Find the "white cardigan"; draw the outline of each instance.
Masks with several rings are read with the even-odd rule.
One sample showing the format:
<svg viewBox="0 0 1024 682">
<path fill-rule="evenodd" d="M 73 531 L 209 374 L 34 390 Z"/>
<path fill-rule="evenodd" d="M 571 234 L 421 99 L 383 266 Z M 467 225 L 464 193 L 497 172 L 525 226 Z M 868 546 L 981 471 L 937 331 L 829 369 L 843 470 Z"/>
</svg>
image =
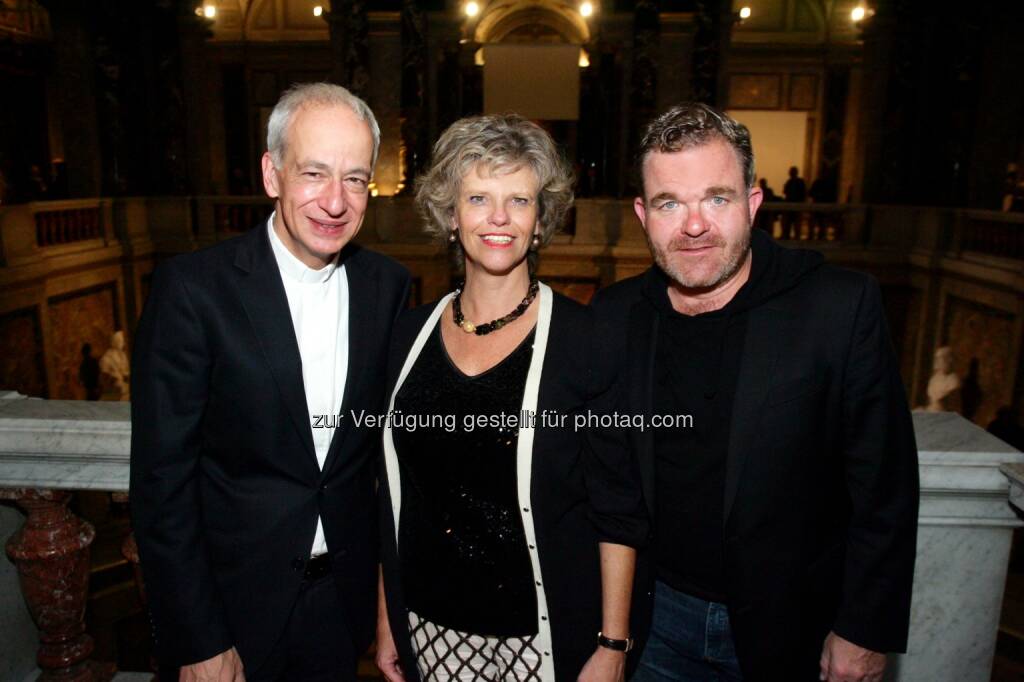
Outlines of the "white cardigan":
<svg viewBox="0 0 1024 682">
<path fill-rule="evenodd" d="M 555 680 L 551 634 L 532 513 L 532 505 L 530 496 L 534 431 L 535 423 L 520 423 L 517 447 L 517 493 L 521 518 L 534 576 L 537 605 L 537 634 L 533 645 L 541 654 L 540 677 L 544 680 Z M 532 355 L 525 386 L 520 414 L 535 415 L 537 411 L 538 397 L 552 314 L 553 296 L 551 288 L 541 282 L 539 286 L 539 309 Z M 403 384 L 447 305 L 455 294 L 449 293 L 439 301 L 417 336 L 404 363 L 388 404 L 389 415 L 393 412 L 395 397 Z M 390 493 L 397 548 L 401 503 L 401 486 L 397 454 L 395 449 L 392 430 L 388 419 L 383 432 L 385 468 Z"/>
</svg>

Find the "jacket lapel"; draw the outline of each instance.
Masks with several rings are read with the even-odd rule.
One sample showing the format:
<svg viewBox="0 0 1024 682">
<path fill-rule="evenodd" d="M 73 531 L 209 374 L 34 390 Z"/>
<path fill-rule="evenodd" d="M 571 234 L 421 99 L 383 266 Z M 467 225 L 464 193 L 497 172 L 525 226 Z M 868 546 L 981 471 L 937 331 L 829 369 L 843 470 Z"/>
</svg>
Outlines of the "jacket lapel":
<svg viewBox="0 0 1024 682">
<path fill-rule="evenodd" d="M 235 265 L 245 273 L 239 280 L 240 297 L 278 387 L 285 411 L 292 421 L 313 465 L 317 464 L 302 376 L 302 364 L 293 324 L 280 272 L 273 255 L 266 232 L 266 226 L 263 222 L 247 234 L 236 256 Z"/>
<path fill-rule="evenodd" d="M 358 247 L 348 247 L 347 253 L 343 252 L 341 258 L 348 283 L 348 361 L 344 392 L 339 415 L 350 415 L 353 399 L 365 373 L 366 359 L 372 356 L 374 342 L 380 343 L 383 339 L 375 338 L 378 323 L 376 306 L 379 300 L 379 281 L 369 269 L 365 260 L 358 257 Z M 353 428 L 336 428 L 326 457 L 321 476 L 326 477 L 337 460 L 347 435 Z M 339 424 L 346 424 L 351 420 L 340 419 Z"/>
<path fill-rule="evenodd" d="M 745 461 L 755 448 L 771 378 L 782 343 L 791 336 L 784 331 L 789 322 L 784 311 L 765 306 L 750 310 L 737 379 L 728 444 L 724 492 L 723 521 L 727 522 L 737 494 L 739 481 Z"/>
</svg>

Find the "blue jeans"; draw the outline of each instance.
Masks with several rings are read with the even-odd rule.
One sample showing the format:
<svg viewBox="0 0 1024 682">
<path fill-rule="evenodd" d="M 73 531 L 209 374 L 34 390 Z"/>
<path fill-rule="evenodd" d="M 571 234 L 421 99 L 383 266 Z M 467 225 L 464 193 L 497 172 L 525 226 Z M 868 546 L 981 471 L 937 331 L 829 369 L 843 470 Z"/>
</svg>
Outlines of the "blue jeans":
<svg viewBox="0 0 1024 682">
<path fill-rule="evenodd" d="M 724 604 L 706 601 L 677 591 L 659 581 L 656 585 L 651 633 L 635 674 L 630 682 L 733 682 L 742 680 L 733 642 L 727 609 Z"/>
</svg>

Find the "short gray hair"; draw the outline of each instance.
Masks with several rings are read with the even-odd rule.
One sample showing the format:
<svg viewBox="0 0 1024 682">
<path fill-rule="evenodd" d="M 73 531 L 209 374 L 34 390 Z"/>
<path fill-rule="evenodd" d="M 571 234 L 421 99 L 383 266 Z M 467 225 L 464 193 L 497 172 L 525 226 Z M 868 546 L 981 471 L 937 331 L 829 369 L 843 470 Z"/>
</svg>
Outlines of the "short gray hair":
<svg viewBox="0 0 1024 682">
<path fill-rule="evenodd" d="M 687 102 L 673 107 L 650 122 L 645 130 L 636 157 L 636 170 L 640 187 L 643 192 L 643 165 L 646 158 L 652 152 L 672 153 L 703 145 L 715 139 L 722 139 L 734 149 L 742 170 L 747 189 L 753 188 L 755 180 L 754 158 L 749 130 L 743 125 L 723 112 L 703 103 Z"/>
<path fill-rule="evenodd" d="M 320 82 L 296 84 L 287 89 L 281 96 L 271 113 L 267 127 L 267 147 L 275 168 L 282 168 L 288 131 L 293 115 L 300 109 L 307 106 L 346 106 L 369 126 L 373 140 L 373 150 L 371 167 L 375 165 L 380 147 L 380 129 L 371 109 L 364 101 L 343 87 L 332 83 Z"/>
<path fill-rule="evenodd" d="M 416 204 L 426 223 L 425 231 L 448 245 L 452 227 L 451 222 L 461 189 L 462 178 L 479 163 L 492 172 L 513 171 L 523 166 L 531 168 L 538 181 L 538 218 L 541 244 L 546 244 L 561 225 L 573 202 L 573 172 L 548 133 L 536 124 L 516 114 L 504 114 L 467 117 L 455 122 L 443 133 L 434 146 L 431 168 L 417 179 Z M 460 243 L 451 243 L 456 264 L 460 266 L 465 262 Z M 535 266 L 535 257 L 531 251 L 530 262 L 531 271 Z"/>
</svg>

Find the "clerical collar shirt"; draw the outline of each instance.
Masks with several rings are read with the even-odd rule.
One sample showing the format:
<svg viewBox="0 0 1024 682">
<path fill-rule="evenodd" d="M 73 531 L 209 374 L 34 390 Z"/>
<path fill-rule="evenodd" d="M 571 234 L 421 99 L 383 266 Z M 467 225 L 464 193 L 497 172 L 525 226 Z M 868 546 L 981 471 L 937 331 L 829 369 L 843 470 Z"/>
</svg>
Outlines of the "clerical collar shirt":
<svg viewBox="0 0 1024 682">
<path fill-rule="evenodd" d="M 267 224 L 270 243 L 282 278 L 300 354 L 303 382 L 316 457 L 322 470 L 334 432 L 334 428 L 312 428 L 315 415 L 339 415 L 344 392 L 348 366 L 349 296 L 348 283 L 344 265 L 338 266 L 337 260 L 318 270 L 310 269 L 289 251 L 274 230 L 274 216 L 272 212 Z M 319 517 L 310 556 L 324 554 L 328 550 L 321 521 Z M 337 420 L 325 419 L 322 423 L 335 424 Z"/>
</svg>

